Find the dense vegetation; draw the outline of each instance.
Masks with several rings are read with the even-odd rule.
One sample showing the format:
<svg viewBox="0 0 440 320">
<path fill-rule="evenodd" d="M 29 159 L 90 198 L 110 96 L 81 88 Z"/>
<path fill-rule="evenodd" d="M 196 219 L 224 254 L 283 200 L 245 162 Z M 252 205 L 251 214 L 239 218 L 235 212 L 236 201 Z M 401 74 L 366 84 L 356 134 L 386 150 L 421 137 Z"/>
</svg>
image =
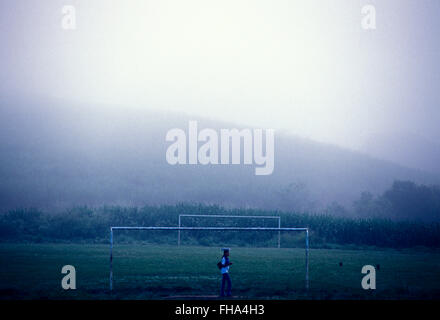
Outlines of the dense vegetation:
<svg viewBox="0 0 440 320">
<path fill-rule="evenodd" d="M 376 197 L 372 194 L 368 192 L 363 192 L 358 200 L 353 203 L 354 214 L 359 217 L 386 217 L 399 220 L 412 219 L 416 219 L 428 221 L 440 221 L 440 186 L 435 185 L 431 186 L 422 185 L 418 185 L 410 181 L 395 181 L 392 186 L 381 195 Z"/>
<path fill-rule="evenodd" d="M 11 210 L 0 215 L 0 241 L 25 241 L 38 242 L 61 241 L 83 241 L 104 242 L 109 240 L 109 226 L 177 226 L 179 214 L 275 215 L 280 216 L 282 227 L 307 226 L 311 231 L 311 247 L 326 247 L 334 245 L 347 245 L 403 248 L 419 246 L 440 247 L 440 223 L 430 223 L 386 220 L 379 218 L 348 218 L 325 215 L 316 215 L 246 209 L 229 210 L 216 206 L 182 204 L 173 206 L 122 207 L 117 206 L 92 208 L 88 207 L 79 207 L 55 213 L 32 209 Z M 227 244 L 269 246 L 276 244 L 277 232 L 250 232 L 246 233 L 226 232 L 184 231 L 181 240 L 188 244 L 211 245 Z M 183 226 L 266 226 L 276 227 L 277 223 L 270 219 L 264 220 L 232 219 L 196 219 L 187 218 L 181 222 Z M 175 243 L 177 237 L 176 232 L 118 232 L 118 241 L 126 241 L 139 240 L 158 243 Z M 282 246 L 303 246 L 304 234 L 282 234 Z"/>
</svg>

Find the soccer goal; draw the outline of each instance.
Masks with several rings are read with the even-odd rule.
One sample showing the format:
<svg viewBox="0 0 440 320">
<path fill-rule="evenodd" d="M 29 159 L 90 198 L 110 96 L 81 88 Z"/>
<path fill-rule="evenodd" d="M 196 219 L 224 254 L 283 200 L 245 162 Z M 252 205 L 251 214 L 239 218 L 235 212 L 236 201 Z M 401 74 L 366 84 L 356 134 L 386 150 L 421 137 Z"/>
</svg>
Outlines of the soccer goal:
<svg viewBox="0 0 440 320">
<path fill-rule="evenodd" d="M 273 219 L 277 220 L 278 226 L 278 230 L 281 226 L 281 221 L 280 216 L 261 216 L 239 215 L 214 215 L 192 214 L 179 214 L 178 222 L 178 226 L 182 228 L 182 219 L 186 217 L 191 218 L 189 217 L 196 218 L 206 218 L 229 219 Z M 179 229 L 178 234 L 178 239 L 177 241 L 179 247 L 181 243 L 181 233 Z M 278 235 L 278 248 L 280 248 L 281 237 L 281 233 L 279 230 Z"/>
<path fill-rule="evenodd" d="M 124 227 L 110 227 L 110 274 L 109 279 L 110 285 L 110 291 L 114 290 L 113 289 L 113 253 L 114 235 L 114 231 L 123 230 L 137 230 L 150 231 L 165 230 L 172 231 L 195 230 L 222 231 L 231 231 L 246 232 L 250 231 L 273 232 L 305 232 L 306 236 L 305 237 L 305 288 L 308 289 L 309 287 L 309 228 L 277 228 L 255 227 L 196 227 Z"/>
</svg>

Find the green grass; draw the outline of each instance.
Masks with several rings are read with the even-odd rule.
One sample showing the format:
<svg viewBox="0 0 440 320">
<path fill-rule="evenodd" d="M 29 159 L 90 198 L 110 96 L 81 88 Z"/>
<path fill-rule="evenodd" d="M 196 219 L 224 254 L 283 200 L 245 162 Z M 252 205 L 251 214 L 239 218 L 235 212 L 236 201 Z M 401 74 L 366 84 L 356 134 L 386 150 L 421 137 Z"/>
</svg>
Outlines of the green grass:
<svg viewBox="0 0 440 320">
<path fill-rule="evenodd" d="M 178 296 L 213 296 L 218 293 L 220 277 L 216 264 L 221 256 L 220 248 L 204 247 L 133 244 L 117 244 L 114 249 L 114 292 L 109 293 L 109 245 L 85 244 L 0 244 L 0 299 L 160 299 Z M 236 298 L 281 299 L 440 299 L 440 252 L 424 250 L 372 250 L 310 249 L 310 290 L 304 290 L 305 266 L 304 249 L 244 248 L 233 248 L 231 252 L 233 293 Z M 361 287 L 361 267 L 367 264 L 380 265 L 377 275 L 377 290 L 364 291 Z M 68 264 L 75 266 L 77 274 L 77 290 L 64 291 L 61 287 L 61 267 Z"/>
</svg>

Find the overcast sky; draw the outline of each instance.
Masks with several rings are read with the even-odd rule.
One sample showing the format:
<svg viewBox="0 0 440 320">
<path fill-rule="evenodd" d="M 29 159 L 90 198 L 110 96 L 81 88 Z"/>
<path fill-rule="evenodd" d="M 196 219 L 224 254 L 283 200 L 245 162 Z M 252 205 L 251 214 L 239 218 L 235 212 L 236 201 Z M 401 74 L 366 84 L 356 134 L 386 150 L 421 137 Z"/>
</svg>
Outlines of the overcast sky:
<svg viewBox="0 0 440 320">
<path fill-rule="evenodd" d="M 36 1 L 0 0 L 0 94 L 25 94 L 54 97 L 84 102 L 101 102 L 119 104 L 121 108 L 136 106 L 155 109 L 170 109 L 248 125 L 284 129 L 306 137 L 363 151 L 371 137 L 393 135 L 415 135 L 438 146 L 440 115 L 439 104 L 440 98 L 440 1 L 356 1 L 230 0 L 222 1 L 200 0 L 170 1 L 166 0 L 144 1 L 85 0 L 69 1 L 42 0 Z M 361 8 L 372 3 L 376 9 L 377 29 L 366 31 L 361 28 Z M 73 5 L 76 9 L 76 31 L 62 30 L 62 5 Z"/>
</svg>

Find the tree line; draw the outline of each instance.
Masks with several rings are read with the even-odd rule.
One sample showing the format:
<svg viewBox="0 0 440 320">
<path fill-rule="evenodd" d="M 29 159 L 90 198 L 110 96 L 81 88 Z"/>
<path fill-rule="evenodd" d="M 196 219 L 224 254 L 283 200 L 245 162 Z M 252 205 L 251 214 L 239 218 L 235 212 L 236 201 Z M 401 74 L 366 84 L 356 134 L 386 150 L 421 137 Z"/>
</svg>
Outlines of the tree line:
<svg viewBox="0 0 440 320">
<path fill-rule="evenodd" d="M 440 221 L 440 186 L 436 185 L 429 186 L 425 185 L 418 185 L 410 181 L 395 181 L 392 186 L 381 195 L 375 196 L 369 192 L 363 192 L 358 200 L 353 203 L 354 213 L 360 217 L 387 217 L 396 220 L 413 220 L 436 221 Z"/>
<path fill-rule="evenodd" d="M 108 243 L 110 226 L 178 226 L 178 214 L 212 214 L 266 216 L 281 216 L 281 227 L 310 227 L 310 247 L 353 246 L 369 246 L 399 248 L 422 246 L 436 248 L 440 248 L 440 222 L 429 223 L 418 221 L 395 221 L 378 217 L 353 218 L 336 216 L 328 214 L 315 214 L 249 209 L 228 209 L 214 205 L 192 204 L 172 205 L 135 207 L 108 206 L 94 207 L 77 207 L 56 212 L 50 212 L 38 209 L 21 209 L 11 210 L 0 214 L 0 242 L 26 241 L 31 242 L 82 241 Z M 181 231 L 182 244 L 214 245 L 275 246 L 279 237 L 277 232 L 244 232 Z M 229 226 L 250 227 L 255 226 L 278 227 L 277 219 L 210 219 L 185 217 L 182 221 L 182 226 Z M 133 232 L 120 231 L 115 236 L 118 242 L 142 241 L 173 244 L 177 241 L 177 231 Z M 282 246 L 304 246 L 304 233 L 281 233 Z"/>
</svg>

